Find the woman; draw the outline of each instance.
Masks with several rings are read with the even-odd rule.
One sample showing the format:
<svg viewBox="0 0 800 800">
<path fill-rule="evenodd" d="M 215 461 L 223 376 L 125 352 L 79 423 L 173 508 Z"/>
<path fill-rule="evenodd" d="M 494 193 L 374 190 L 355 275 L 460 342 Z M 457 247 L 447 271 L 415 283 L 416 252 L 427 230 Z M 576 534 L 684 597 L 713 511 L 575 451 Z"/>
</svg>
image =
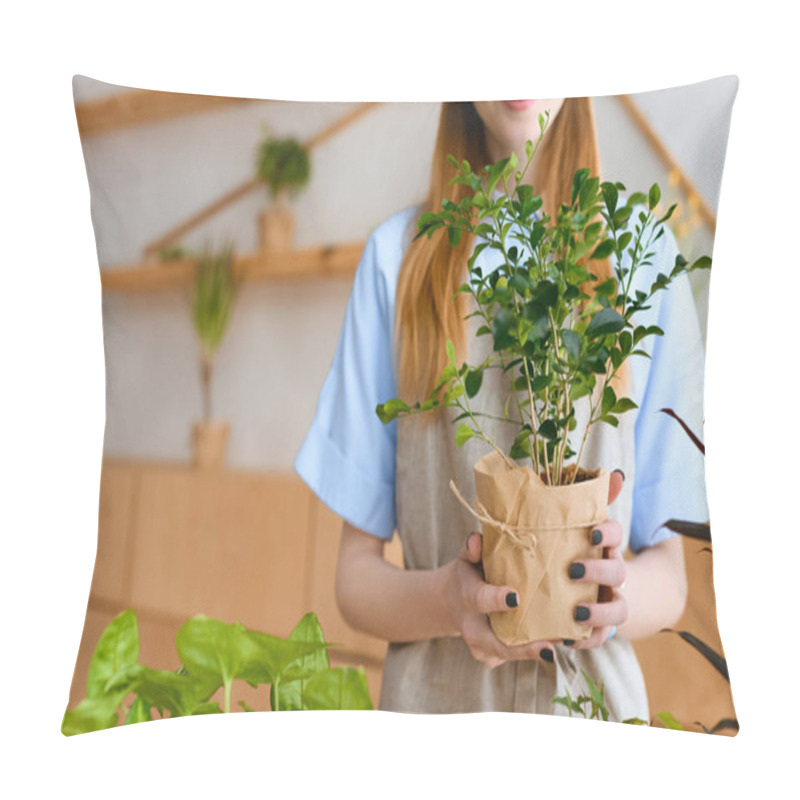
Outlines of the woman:
<svg viewBox="0 0 800 800">
<path fill-rule="evenodd" d="M 487 585 L 481 570 L 481 535 L 470 532 L 475 523 L 447 488 L 451 478 L 474 498 L 473 465 L 486 451 L 476 439 L 455 447 L 452 408 L 403 418 L 383 427 L 374 406 L 396 396 L 412 400 L 427 396 L 444 364 L 446 339 L 454 340 L 460 362 L 479 363 L 488 353 L 491 337 L 475 337 L 465 294 L 451 300 L 464 278 L 474 239 L 466 236 L 452 249 L 445 235 L 411 242 L 420 212 L 440 209 L 443 197 L 459 201 L 463 187 L 447 185 L 453 174 L 446 155 L 468 159 L 474 170 L 515 152 L 524 164 L 525 142 L 539 138 L 538 114 L 550 111 L 550 123 L 528 175 L 550 214 L 569 196 L 573 172 L 581 166 L 600 173 L 590 98 L 443 104 L 427 203 L 397 213 L 371 233 L 359 265 L 333 365 L 321 392 L 317 413 L 296 461 L 296 470 L 326 504 L 345 519 L 336 576 L 336 596 L 342 615 L 352 627 L 389 641 L 379 708 L 419 712 L 513 710 L 543 713 L 567 713 L 551 699 L 567 690 L 575 696 L 583 692 L 581 669 L 603 683 L 611 719 L 650 718 L 643 678 L 629 639 L 650 635 L 676 622 L 685 606 L 686 584 L 681 541 L 661 526 L 670 517 L 705 518 L 705 488 L 690 447 L 676 424 L 657 409 L 672 407 L 699 430 L 702 420 L 703 351 L 690 288 L 685 278 L 656 296 L 646 324 L 660 324 L 667 336 L 647 339 L 652 359 L 631 359 L 628 392 L 640 408 L 621 416 L 619 429 L 599 424 L 592 429 L 581 466 L 613 468 L 610 492 L 613 516 L 591 533 L 605 556 L 571 565 L 570 578 L 601 584 L 599 603 L 575 608 L 575 617 L 591 630 L 587 640 L 534 643 L 508 648 L 495 637 L 486 614 L 518 605 L 518 587 Z M 478 397 L 485 413 L 501 417 L 504 397 L 499 370 L 490 370 Z M 402 541 L 405 569 L 400 571 L 383 558 L 384 544 L 396 529 Z M 678 253 L 670 233 L 658 241 L 652 276 Z M 505 432 L 488 422 L 490 432 L 503 447 Z M 629 546 L 634 555 L 628 562 L 621 557 Z"/>
</svg>

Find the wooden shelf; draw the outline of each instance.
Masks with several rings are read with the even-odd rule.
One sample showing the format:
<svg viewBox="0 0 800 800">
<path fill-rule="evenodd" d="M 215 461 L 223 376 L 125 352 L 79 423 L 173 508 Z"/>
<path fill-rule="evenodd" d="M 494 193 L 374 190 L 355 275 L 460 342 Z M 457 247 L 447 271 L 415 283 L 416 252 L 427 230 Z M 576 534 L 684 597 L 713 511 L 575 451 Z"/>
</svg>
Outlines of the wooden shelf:
<svg viewBox="0 0 800 800">
<path fill-rule="evenodd" d="M 343 276 L 350 277 L 354 274 L 364 248 L 364 242 L 360 241 L 282 252 L 263 252 L 236 255 L 234 262 L 233 271 L 235 279 L 243 281 L 286 282 Z M 104 269 L 100 271 L 102 289 L 108 291 L 152 291 L 192 286 L 194 279 L 195 259 L 183 259 L 171 261 L 155 261 Z"/>
</svg>

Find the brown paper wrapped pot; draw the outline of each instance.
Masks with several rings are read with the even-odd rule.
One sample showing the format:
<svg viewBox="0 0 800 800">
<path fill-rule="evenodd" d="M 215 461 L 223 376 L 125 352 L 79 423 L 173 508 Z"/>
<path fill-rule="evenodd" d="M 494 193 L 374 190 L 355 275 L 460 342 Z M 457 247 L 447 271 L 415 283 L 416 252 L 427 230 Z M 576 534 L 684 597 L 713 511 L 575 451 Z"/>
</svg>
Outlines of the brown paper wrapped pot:
<svg viewBox="0 0 800 800">
<path fill-rule="evenodd" d="M 591 546 L 591 532 L 596 525 L 607 518 L 609 475 L 601 469 L 589 474 L 595 477 L 565 486 L 548 486 L 528 467 L 512 467 L 494 450 L 479 460 L 474 468 L 477 499 L 490 517 L 512 527 L 511 533 L 491 523 L 483 522 L 483 563 L 486 582 L 495 585 L 508 585 L 518 589 L 520 604 L 518 608 L 490 614 L 491 625 L 498 638 L 507 645 L 516 645 L 538 640 L 585 639 L 590 635 L 590 626 L 574 621 L 574 610 L 577 605 L 597 602 L 598 584 L 572 581 L 569 576 L 570 565 L 577 559 L 602 558 L 602 547 Z"/>
</svg>

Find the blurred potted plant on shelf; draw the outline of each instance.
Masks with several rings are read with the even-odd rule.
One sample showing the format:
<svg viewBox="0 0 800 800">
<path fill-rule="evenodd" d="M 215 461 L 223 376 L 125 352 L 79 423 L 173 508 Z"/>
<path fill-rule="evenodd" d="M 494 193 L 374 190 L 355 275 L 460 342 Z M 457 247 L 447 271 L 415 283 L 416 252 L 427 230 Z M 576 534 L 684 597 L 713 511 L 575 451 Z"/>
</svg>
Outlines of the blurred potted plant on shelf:
<svg viewBox="0 0 800 800">
<path fill-rule="evenodd" d="M 214 363 L 217 351 L 228 325 L 236 295 L 237 288 L 233 273 L 234 247 L 227 243 L 219 252 L 215 252 L 207 245 L 196 259 L 194 292 L 192 300 L 192 319 L 201 350 L 201 379 L 203 403 L 203 419 L 193 425 L 194 465 L 203 468 L 218 468 L 224 465 L 229 428 L 229 422 L 214 420 L 212 416 L 211 395 Z"/>
<path fill-rule="evenodd" d="M 176 671 L 156 670 L 139 663 L 139 634 L 135 612 L 129 609 L 119 614 L 103 631 L 93 654 L 87 676 L 86 697 L 73 709 L 67 710 L 62 721 L 62 733 L 68 736 L 161 718 L 223 713 L 231 712 L 231 690 L 234 681 L 243 681 L 252 687 L 270 684 L 270 708 L 275 711 L 340 709 L 371 710 L 372 705 L 363 668 L 343 667 L 331 668 L 327 652 L 332 645 L 326 642 L 319 622 L 313 611 L 306 614 L 286 639 L 200 615 L 187 620 L 176 634 L 176 649 L 183 665 Z M 245 711 L 255 711 L 240 699 L 239 706 Z M 221 689 L 219 701 L 211 699 Z"/>
<path fill-rule="evenodd" d="M 680 275 L 712 265 L 707 255 L 690 264 L 680 254 L 667 273 L 652 274 L 653 245 L 662 235 L 676 204 L 658 219 L 654 213 L 661 196 L 657 183 L 646 193 L 633 193 L 622 203 L 623 183 L 602 181 L 584 168 L 574 172 L 570 203 L 561 204 L 554 217 L 542 213 L 543 199 L 523 179 L 542 140 L 550 117 L 541 115 L 539 141 L 526 143 L 527 164 L 519 172 L 516 154 L 484 167 L 481 176 L 449 155 L 456 174 L 450 183 L 464 185 L 460 202 L 445 200 L 441 211 L 421 213 L 416 238 L 445 229 L 454 248 L 465 233 L 475 237 L 475 247 L 467 262 L 467 281 L 458 288 L 474 309 L 466 317 L 480 317 L 475 336 L 492 336 L 493 351 L 478 365 L 457 364 L 454 344 L 448 341 L 446 365 L 428 399 L 411 404 L 395 397 L 375 409 L 383 422 L 443 407 L 453 408 L 457 446 L 475 438 L 492 448 L 474 467 L 477 507 L 468 506 L 451 480 L 451 488 L 483 525 L 483 565 L 488 583 L 517 585 L 526 599 L 522 607 L 489 615 L 494 631 L 504 643 L 514 645 L 536 640 L 583 639 L 591 632 L 572 617 L 575 605 L 596 602 L 598 587 L 588 583 L 569 585 L 563 580 L 572 561 L 600 556 L 600 548 L 590 546 L 590 527 L 607 516 L 608 474 L 605 470 L 585 471 L 580 464 L 590 429 L 601 422 L 617 427 L 619 416 L 637 406 L 629 397 L 618 397 L 620 370 L 630 356 L 650 356 L 641 346 L 647 337 L 664 334 L 658 326 L 637 324 L 638 313 L 647 309 L 653 296 Z M 513 432 L 508 449 L 501 448 L 481 425 L 487 415 L 470 405 L 482 387 L 485 372 L 501 369 L 507 397 L 501 423 L 507 423 Z M 587 420 L 576 450 L 571 441 L 581 403 Z M 484 273 L 477 260 L 488 247 L 500 264 Z M 615 256 L 610 278 L 588 265 L 607 260 Z"/>
<path fill-rule="evenodd" d="M 256 165 L 257 175 L 266 184 L 272 203 L 260 216 L 260 246 L 263 251 L 284 251 L 292 248 L 295 228 L 295 218 L 291 206 L 290 197 L 307 184 L 310 173 L 310 161 L 308 152 L 295 138 L 275 139 L 267 137 L 261 144 L 258 150 Z"/>
</svg>

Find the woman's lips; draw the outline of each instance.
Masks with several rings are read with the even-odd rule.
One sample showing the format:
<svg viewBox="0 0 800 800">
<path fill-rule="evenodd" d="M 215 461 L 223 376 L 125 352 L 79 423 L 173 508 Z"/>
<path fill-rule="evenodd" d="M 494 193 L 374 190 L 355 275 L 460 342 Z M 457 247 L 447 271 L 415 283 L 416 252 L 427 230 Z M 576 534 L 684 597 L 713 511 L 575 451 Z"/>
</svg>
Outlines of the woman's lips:
<svg viewBox="0 0 800 800">
<path fill-rule="evenodd" d="M 535 100 L 528 99 L 530 100 L 523 100 L 503 101 L 504 106 L 510 110 L 515 111 L 522 111 L 528 108 L 536 102 Z"/>
</svg>

